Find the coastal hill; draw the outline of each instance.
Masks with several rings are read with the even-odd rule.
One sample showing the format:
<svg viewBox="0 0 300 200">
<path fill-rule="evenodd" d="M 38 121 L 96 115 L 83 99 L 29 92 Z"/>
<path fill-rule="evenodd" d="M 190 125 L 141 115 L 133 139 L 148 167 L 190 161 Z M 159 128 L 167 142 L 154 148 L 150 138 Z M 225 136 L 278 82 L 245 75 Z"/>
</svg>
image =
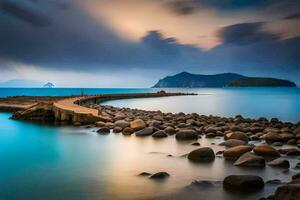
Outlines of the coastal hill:
<svg viewBox="0 0 300 200">
<path fill-rule="evenodd" d="M 47 83 L 44 85 L 43 84 L 43 88 L 54 88 L 55 86 L 53 83 L 49 82 Z"/>
<path fill-rule="evenodd" d="M 168 76 L 160 80 L 152 87 L 157 88 L 188 88 L 211 87 L 259 87 L 296 87 L 296 84 L 290 81 L 272 78 L 256 77 L 249 77 L 234 73 L 227 73 L 211 75 L 204 75 L 192 74 L 187 72 L 183 72 L 172 76 Z"/>
</svg>

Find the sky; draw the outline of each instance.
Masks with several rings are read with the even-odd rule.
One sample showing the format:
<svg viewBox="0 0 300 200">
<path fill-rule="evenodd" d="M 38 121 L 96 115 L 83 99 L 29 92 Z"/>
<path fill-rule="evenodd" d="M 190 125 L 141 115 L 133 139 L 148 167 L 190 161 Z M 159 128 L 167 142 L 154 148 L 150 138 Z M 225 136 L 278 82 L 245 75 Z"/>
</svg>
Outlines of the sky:
<svg viewBox="0 0 300 200">
<path fill-rule="evenodd" d="M 212 74 L 230 72 L 251 76 L 264 76 L 293 80 L 300 86 L 300 0 L 141 0 L 0 0 L 0 82 L 15 79 L 24 79 L 51 82 L 60 87 L 150 87 L 163 77 L 185 71 L 201 74 Z"/>
</svg>

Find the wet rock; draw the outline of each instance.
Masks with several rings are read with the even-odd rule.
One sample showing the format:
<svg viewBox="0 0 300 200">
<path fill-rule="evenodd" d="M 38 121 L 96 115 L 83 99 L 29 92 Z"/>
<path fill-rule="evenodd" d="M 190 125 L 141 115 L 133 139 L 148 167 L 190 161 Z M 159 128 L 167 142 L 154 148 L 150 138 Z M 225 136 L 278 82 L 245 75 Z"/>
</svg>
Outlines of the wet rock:
<svg viewBox="0 0 300 200">
<path fill-rule="evenodd" d="M 158 130 L 160 131 L 157 131 L 151 136 L 157 138 L 161 138 L 168 137 L 168 135 L 162 130 Z"/>
<path fill-rule="evenodd" d="M 208 138 L 215 138 L 216 136 L 216 134 L 214 133 L 208 133 L 208 135 L 207 133 L 205 137 Z"/>
<path fill-rule="evenodd" d="M 196 146 L 200 146 L 200 143 L 199 142 L 195 142 L 190 145 Z"/>
<path fill-rule="evenodd" d="M 81 126 L 82 125 L 81 122 L 73 122 L 73 126 Z"/>
<path fill-rule="evenodd" d="M 168 178 L 170 175 L 166 172 L 160 172 L 156 173 L 150 176 L 149 178 L 151 179 L 155 179 L 160 180 Z"/>
<path fill-rule="evenodd" d="M 166 127 L 164 130 L 166 134 L 167 133 L 169 135 L 173 135 L 177 132 L 176 131 L 173 127 L 168 126 L 170 127 Z"/>
<path fill-rule="evenodd" d="M 300 151 L 298 149 L 294 148 L 288 148 L 286 149 L 281 149 L 278 151 L 282 154 L 284 154 L 288 156 L 293 156 L 300 155 Z"/>
<path fill-rule="evenodd" d="M 268 145 L 264 144 L 262 144 L 255 146 L 253 149 L 253 150 L 255 154 L 267 157 L 279 157 L 280 155 L 278 151 L 272 147 Z"/>
<path fill-rule="evenodd" d="M 179 140 L 194 140 L 198 139 L 198 135 L 196 131 L 189 129 L 180 129 L 177 133 L 176 135 L 176 139 Z"/>
<path fill-rule="evenodd" d="M 146 172 L 142 172 L 137 176 L 149 176 L 153 174 Z"/>
<path fill-rule="evenodd" d="M 248 143 L 248 137 L 245 133 L 241 132 L 231 132 L 225 135 L 225 140 L 233 139 L 240 140 L 244 141 L 244 142 Z"/>
<path fill-rule="evenodd" d="M 300 173 L 298 173 L 292 176 L 292 180 L 299 179 L 300 179 Z"/>
<path fill-rule="evenodd" d="M 226 159 L 235 160 L 239 158 L 239 157 L 245 153 L 249 152 L 254 148 L 250 146 L 240 145 L 241 146 L 232 147 L 228 149 L 224 150 L 223 155 Z"/>
<path fill-rule="evenodd" d="M 114 125 L 114 126 L 121 127 L 123 129 L 130 126 L 130 123 L 124 120 L 119 120 L 115 122 Z"/>
<path fill-rule="evenodd" d="M 278 187 L 275 192 L 275 200 L 296 200 L 300 199 L 300 179 L 294 179 L 293 181 L 289 183 Z"/>
<path fill-rule="evenodd" d="M 127 127 L 123 129 L 122 134 L 125 135 L 130 135 L 134 133 L 134 130 L 128 127 Z"/>
<path fill-rule="evenodd" d="M 269 180 L 265 182 L 265 184 L 276 185 L 283 183 L 280 181 L 282 180 L 276 179 L 272 179 L 274 180 Z"/>
<path fill-rule="evenodd" d="M 289 161 L 283 158 L 278 158 L 269 162 L 268 163 L 269 166 L 284 168 L 289 168 L 290 166 L 290 165 Z"/>
<path fill-rule="evenodd" d="M 282 146 L 284 144 L 280 142 L 275 142 L 270 145 L 275 146 Z"/>
<path fill-rule="evenodd" d="M 118 133 L 122 132 L 122 128 L 117 126 L 113 128 L 113 133 Z"/>
<path fill-rule="evenodd" d="M 282 138 L 278 133 L 274 132 L 269 132 L 265 135 L 265 139 L 267 143 L 282 142 L 283 142 L 283 139 Z"/>
<path fill-rule="evenodd" d="M 95 126 L 98 127 L 104 127 L 105 126 L 105 122 L 99 121 L 95 123 Z"/>
<path fill-rule="evenodd" d="M 135 133 L 136 136 L 149 136 L 153 134 L 153 127 L 147 127 L 143 129 L 136 132 Z"/>
<path fill-rule="evenodd" d="M 223 186 L 225 189 L 236 190 L 247 192 L 250 192 L 261 189 L 264 187 L 264 182 L 262 178 L 258 176 L 252 175 L 230 175 L 225 178 L 223 182 Z"/>
<path fill-rule="evenodd" d="M 290 141 L 289 140 L 294 138 L 294 135 L 290 133 L 281 133 L 280 136 L 284 142 Z"/>
<path fill-rule="evenodd" d="M 98 132 L 96 133 L 103 134 L 109 134 L 110 133 L 110 129 L 107 127 L 102 127 L 96 131 Z"/>
<path fill-rule="evenodd" d="M 193 151 L 188 154 L 188 159 L 195 162 L 199 162 L 212 161 L 215 159 L 215 155 L 213 150 L 211 148 L 207 147 L 202 147 L 204 148 L 200 148 Z"/>
<path fill-rule="evenodd" d="M 130 123 L 130 129 L 131 127 L 134 131 L 138 131 L 144 129 L 146 126 L 145 122 L 141 119 L 137 119 L 131 122 Z"/>
<path fill-rule="evenodd" d="M 245 141 L 234 139 L 230 139 L 222 143 L 220 143 L 221 146 L 232 147 L 243 145 L 247 144 L 246 143 Z"/>
<path fill-rule="evenodd" d="M 253 154 L 249 152 L 248 152 L 239 157 L 234 164 L 234 165 L 238 166 L 255 167 L 264 167 L 265 165 L 265 161 L 263 157 L 262 156 L 258 156 Z"/>
</svg>

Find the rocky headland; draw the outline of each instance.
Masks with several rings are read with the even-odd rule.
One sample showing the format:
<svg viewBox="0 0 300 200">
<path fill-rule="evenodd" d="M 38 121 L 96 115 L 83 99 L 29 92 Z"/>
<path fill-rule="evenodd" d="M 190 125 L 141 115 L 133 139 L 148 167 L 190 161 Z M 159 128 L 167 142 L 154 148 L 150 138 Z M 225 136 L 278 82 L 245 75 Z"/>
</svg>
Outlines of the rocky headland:
<svg viewBox="0 0 300 200">
<path fill-rule="evenodd" d="M 212 147 L 198 147 L 185 156 L 190 162 L 201 163 L 214 162 L 216 156 L 220 157 L 231 162 L 233 166 L 240 167 L 260 168 L 271 167 L 280 170 L 285 170 L 300 167 L 300 161 L 296 166 L 292 166 L 288 158 L 298 159 L 300 155 L 300 122 L 296 123 L 283 122 L 275 118 L 269 120 L 263 117 L 256 119 L 245 118 L 239 115 L 234 117 L 206 116 L 195 113 L 164 113 L 160 111 L 150 111 L 135 109 L 100 105 L 99 102 L 115 99 L 157 97 L 162 97 L 184 95 L 189 95 L 191 94 L 173 93 L 167 93 L 163 91 L 157 93 L 145 94 L 105 95 L 64 98 L 61 98 L 38 102 L 15 113 L 12 118 L 15 119 L 41 121 L 55 121 L 61 123 L 70 123 L 77 126 L 82 125 L 88 125 L 88 127 L 97 127 L 97 134 L 103 134 L 118 133 L 127 136 L 163 138 L 168 137 L 173 137 L 178 141 L 190 141 L 195 147 L 200 145 L 196 140 L 202 137 L 211 138 L 220 138 L 225 140 L 217 145 L 226 147 L 224 151 L 216 152 Z M 263 188 L 266 183 L 261 177 L 250 175 L 236 175 L 234 174 L 225 178 L 223 182 L 224 189 L 231 191 L 245 189 L 250 192 Z M 286 200 L 300 198 L 300 174 L 295 174 L 291 182 L 284 184 L 280 184 L 274 194 L 264 199 Z M 168 177 L 167 172 L 163 172 L 163 178 Z"/>
</svg>

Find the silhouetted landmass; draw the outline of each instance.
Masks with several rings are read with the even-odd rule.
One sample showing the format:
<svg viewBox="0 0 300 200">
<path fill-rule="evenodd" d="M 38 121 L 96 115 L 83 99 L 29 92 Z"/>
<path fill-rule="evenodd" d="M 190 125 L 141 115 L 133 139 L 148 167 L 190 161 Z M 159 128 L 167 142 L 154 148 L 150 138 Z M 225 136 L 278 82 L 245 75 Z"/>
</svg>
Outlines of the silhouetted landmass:
<svg viewBox="0 0 300 200">
<path fill-rule="evenodd" d="M 227 84 L 229 85 L 226 86 L 233 87 L 251 87 L 249 86 L 256 87 L 296 87 L 296 84 L 293 82 L 286 80 L 271 78 L 252 77 L 248 77 L 250 78 L 245 78 L 238 80 L 233 81 Z"/>
<path fill-rule="evenodd" d="M 211 75 L 204 75 L 192 74 L 187 72 L 183 72 L 172 76 L 168 76 L 158 81 L 153 87 L 156 88 L 188 88 L 211 87 L 228 87 L 226 86 L 233 87 L 244 87 L 248 86 L 259 87 L 265 86 L 270 87 L 296 87 L 296 84 L 290 81 L 272 78 L 263 78 L 247 77 L 239 74 L 231 73 L 227 73 Z"/>
</svg>

